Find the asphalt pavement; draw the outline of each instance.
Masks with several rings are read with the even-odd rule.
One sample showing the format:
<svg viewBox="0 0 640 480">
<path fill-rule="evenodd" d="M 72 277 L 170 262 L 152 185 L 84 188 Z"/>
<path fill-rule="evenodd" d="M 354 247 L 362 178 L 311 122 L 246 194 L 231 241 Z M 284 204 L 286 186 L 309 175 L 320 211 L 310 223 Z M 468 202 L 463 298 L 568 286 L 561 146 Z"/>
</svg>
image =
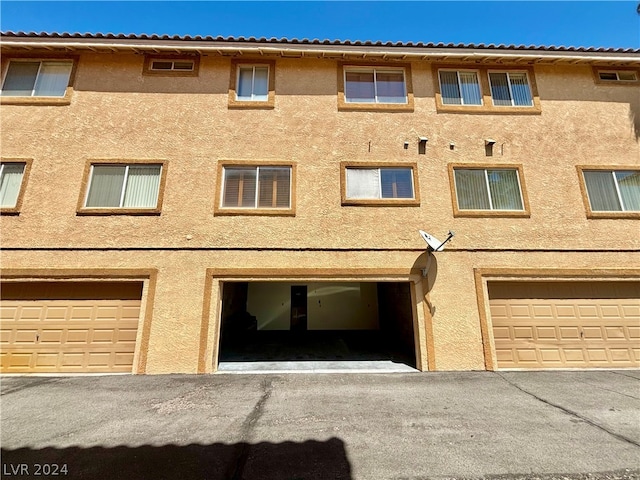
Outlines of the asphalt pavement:
<svg viewBox="0 0 640 480">
<path fill-rule="evenodd" d="M 636 370 L 609 371 L 412 373 L 380 374 L 287 374 L 122 376 L 5 376 L 0 379 L 2 478 L 139 479 L 285 480 L 534 479 L 640 479 L 640 371 Z"/>
</svg>

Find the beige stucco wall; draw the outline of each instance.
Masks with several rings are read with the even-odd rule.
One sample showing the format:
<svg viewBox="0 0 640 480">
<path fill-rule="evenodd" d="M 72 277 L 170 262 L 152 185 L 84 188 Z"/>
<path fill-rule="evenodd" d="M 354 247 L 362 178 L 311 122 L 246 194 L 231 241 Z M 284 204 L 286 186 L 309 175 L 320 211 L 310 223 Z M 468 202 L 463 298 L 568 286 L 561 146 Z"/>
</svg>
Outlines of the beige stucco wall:
<svg viewBox="0 0 640 480">
<path fill-rule="evenodd" d="M 424 267 L 423 247 L 418 228 L 442 237 L 449 228 L 457 232 L 447 251 L 438 253 L 428 299 L 431 307 L 435 368 L 445 370 L 485 368 L 473 268 L 627 268 L 639 265 L 640 231 L 637 219 L 587 219 L 575 165 L 640 165 L 640 147 L 634 125 L 640 109 L 637 87 L 596 86 L 589 66 L 534 66 L 542 110 L 540 115 L 467 115 L 436 112 L 432 67 L 428 62 L 411 63 L 415 110 L 405 113 L 337 111 L 337 62 L 326 59 L 276 59 L 276 97 L 274 110 L 238 110 L 228 109 L 229 57 L 203 56 L 198 78 L 143 77 L 141 54 L 80 54 L 71 105 L 65 106 L 2 105 L 0 109 L 2 157 L 34 159 L 20 216 L 0 216 L 2 269 L 158 268 L 158 274 L 148 348 L 147 373 L 196 372 L 203 341 L 210 372 L 216 331 L 202 331 L 206 270 L 221 268 L 274 268 L 280 280 L 291 268 L 332 269 L 341 274 L 356 269 L 408 269 Z M 75 214 L 87 159 L 166 159 L 168 166 L 162 214 L 158 216 L 79 216 Z M 297 169 L 296 213 L 295 217 L 213 216 L 218 160 L 293 160 Z M 454 218 L 447 163 L 523 164 L 531 218 Z M 419 207 L 343 207 L 340 203 L 340 161 L 416 162 L 421 198 Z M 484 138 L 496 139 L 496 155 L 485 157 Z M 218 282 L 213 282 L 211 316 L 218 314 Z M 426 155 L 418 155 L 418 136 L 428 136 Z M 417 298 L 418 319 L 424 322 L 423 298 Z"/>
</svg>

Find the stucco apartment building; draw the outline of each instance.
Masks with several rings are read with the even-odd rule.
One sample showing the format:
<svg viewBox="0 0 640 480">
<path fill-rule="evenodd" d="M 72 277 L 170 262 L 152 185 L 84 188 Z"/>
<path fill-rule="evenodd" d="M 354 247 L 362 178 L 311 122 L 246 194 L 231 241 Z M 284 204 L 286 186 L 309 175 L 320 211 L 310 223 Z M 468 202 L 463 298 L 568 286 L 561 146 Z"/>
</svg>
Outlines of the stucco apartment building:
<svg viewBox="0 0 640 480">
<path fill-rule="evenodd" d="M 640 364 L 640 50 L 592 48 L 435 44 L 94 34 L 45 34 L 4 32 L 1 37 L 2 75 L 1 107 L 2 373 L 53 372 L 212 373 L 226 356 L 237 361 L 251 361 L 270 348 L 277 332 L 303 347 L 314 334 L 328 346 L 342 335 L 396 356 L 419 371 L 563 368 L 637 368 Z M 419 229 L 444 241 L 449 230 L 456 232 L 442 251 L 429 252 Z"/>
</svg>

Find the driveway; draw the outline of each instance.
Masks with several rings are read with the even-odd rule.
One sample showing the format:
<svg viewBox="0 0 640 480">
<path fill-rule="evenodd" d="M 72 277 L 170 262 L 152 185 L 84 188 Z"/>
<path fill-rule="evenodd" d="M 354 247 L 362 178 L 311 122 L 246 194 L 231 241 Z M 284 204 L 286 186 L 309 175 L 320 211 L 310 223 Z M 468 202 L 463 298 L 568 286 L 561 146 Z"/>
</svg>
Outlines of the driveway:
<svg viewBox="0 0 640 480">
<path fill-rule="evenodd" d="M 585 479 L 640 479 L 640 371 L 590 371 L 586 372 L 485 372 L 382 374 L 177 375 L 143 376 L 3 377 L 1 383 L 2 478 L 171 479 L 348 480 L 452 478 Z"/>
</svg>

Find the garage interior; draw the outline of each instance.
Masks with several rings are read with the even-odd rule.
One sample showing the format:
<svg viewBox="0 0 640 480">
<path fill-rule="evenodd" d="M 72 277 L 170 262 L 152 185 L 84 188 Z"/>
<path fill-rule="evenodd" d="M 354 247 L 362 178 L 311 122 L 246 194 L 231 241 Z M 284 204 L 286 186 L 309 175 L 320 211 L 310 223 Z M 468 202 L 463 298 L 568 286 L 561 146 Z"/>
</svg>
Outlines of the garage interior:
<svg viewBox="0 0 640 480">
<path fill-rule="evenodd" d="M 221 334 L 218 371 L 339 369 L 344 370 L 358 370 L 369 367 L 382 371 L 416 371 L 416 357 L 410 284 L 405 282 L 224 282 L 222 288 Z"/>
</svg>

